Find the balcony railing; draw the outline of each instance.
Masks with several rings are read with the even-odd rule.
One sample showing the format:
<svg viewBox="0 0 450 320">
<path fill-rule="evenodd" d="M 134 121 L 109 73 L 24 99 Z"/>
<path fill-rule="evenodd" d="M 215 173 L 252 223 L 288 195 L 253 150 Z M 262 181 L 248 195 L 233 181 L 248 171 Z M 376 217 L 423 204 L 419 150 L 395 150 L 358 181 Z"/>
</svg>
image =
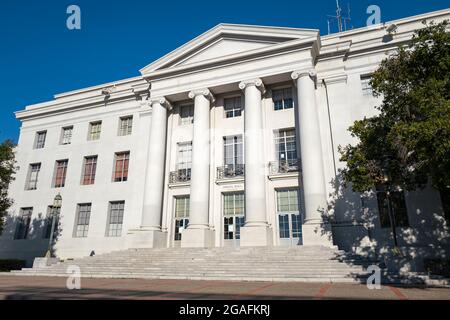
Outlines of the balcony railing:
<svg viewBox="0 0 450 320">
<path fill-rule="evenodd" d="M 233 178 L 240 177 L 244 177 L 245 173 L 245 165 L 239 165 L 241 164 L 237 165 L 228 165 L 220 167 L 217 168 L 217 179 L 220 180 L 228 179 Z"/>
<path fill-rule="evenodd" d="M 169 184 L 173 184 L 189 182 L 191 179 L 191 170 L 190 168 L 188 169 L 180 169 L 176 171 L 170 172 L 169 179 Z"/>
<path fill-rule="evenodd" d="M 298 172 L 300 171 L 300 161 L 275 161 L 269 163 L 269 169 L 270 175 L 283 174 Z"/>
</svg>

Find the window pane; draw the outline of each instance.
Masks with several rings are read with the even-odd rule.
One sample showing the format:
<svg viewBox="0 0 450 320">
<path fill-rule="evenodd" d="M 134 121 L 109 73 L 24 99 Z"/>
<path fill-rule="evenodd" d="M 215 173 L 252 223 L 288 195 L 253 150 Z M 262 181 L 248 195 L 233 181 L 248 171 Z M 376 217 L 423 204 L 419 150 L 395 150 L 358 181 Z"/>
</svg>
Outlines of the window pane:
<svg viewBox="0 0 450 320">
<path fill-rule="evenodd" d="M 116 153 L 115 157 L 114 176 L 113 180 L 116 182 L 120 182 L 127 181 L 128 177 L 129 157 L 130 156 L 129 152 L 126 152 L 122 153 Z"/>
<path fill-rule="evenodd" d="M 292 236 L 295 238 L 301 238 L 302 234 L 302 222 L 300 214 L 293 214 L 292 216 L 291 214 L 292 224 Z"/>
<path fill-rule="evenodd" d="M 29 168 L 28 179 L 28 180 L 26 184 L 26 190 L 36 190 L 37 188 L 38 178 L 41 167 L 41 166 L 40 162 L 39 164 L 31 164 Z"/>
<path fill-rule="evenodd" d="M 94 184 L 95 180 L 96 171 L 97 163 L 97 156 L 93 156 L 95 157 L 86 157 L 85 159 L 84 172 L 82 180 L 82 185 L 87 185 Z"/>
<path fill-rule="evenodd" d="M 365 96 L 373 96 L 373 91 L 372 87 L 370 83 L 372 79 L 372 77 L 370 76 L 361 76 L 361 85 L 364 97 Z"/>
<path fill-rule="evenodd" d="M 63 128 L 61 143 L 62 144 L 70 144 L 71 142 L 72 137 L 73 127 L 65 127 L 67 128 Z"/>
<path fill-rule="evenodd" d="M 287 215 L 279 215 L 279 231 L 280 239 L 286 239 L 290 238 L 289 231 L 289 216 Z"/>
<path fill-rule="evenodd" d="M 120 118 L 119 132 L 119 136 L 123 136 L 130 135 L 132 132 L 132 125 L 133 117 L 131 116 L 127 116 L 129 117 L 124 117 Z"/>
<path fill-rule="evenodd" d="M 112 237 L 121 237 L 123 223 L 124 209 L 125 202 L 123 201 L 119 201 L 121 202 L 111 202 L 110 204 L 109 221 L 107 232 L 107 236 Z"/>
<path fill-rule="evenodd" d="M 226 118 L 238 117 L 241 116 L 242 110 L 242 98 L 240 97 L 234 97 L 232 98 L 228 98 L 224 99 L 224 106 L 225 114 Z"/>
<path fill-rule="evenodd" d="M 36 139 L 35 148 L 38 149 L 44 148 L 45 145 L 46 135 L 47 132 L 45 131 L 41 132 L 38 132 L 36 135 Z"/>
<path fill-rule="evenodd" d="M 180 109 L 180 124 L 183 125 L 188 125 L 193 123 L 194 113 L 194 106 L 192 105 L 189 105 L 185 106 L 181 106 Z"/>
<path fill-rule="evenodd" d="M 245 213 L 244 192 L 236 192 L 234 193 L 228 193 L 223 195 L 224 203 L 223 207 L 224 221 L 224 239 L 228 240 L 233 239 L 240 239 L 240 229 L 245 223 Z"/>
<path fill-rule="evenodd" d="M 292 88 L 284 88 L 286 89 L 281 89 L 273 90 L 272 94 L 272 98 L 274 105 L 274 110 L 276 111 L 278 110 L 289 109 L 293 108 L 293 105 Z"/>
<path fill-rule="evenodd" d="M 100 139 L 101 129 L 101 122 L 92 122 L 94 123 L 90 123 L 90 130 L 88 138 L 88 140 L 96 140 Z"/>
<path fill-rule="evenodd" d="M 56 188 L 60 188 L 65 186 L 66 175 L 67 171 L 68 164 L 68 160 L 60 160 L 62 161 L 57 161 L 56 164 L 54 187 Z"/>
<path fill-rule="evenodd" d="M 89 227 L 91 208 L 91 204 L 79 204 L 78 207 L 78 211 L 76 219 L 75 237 L 87 237 Z"/>
</svg>

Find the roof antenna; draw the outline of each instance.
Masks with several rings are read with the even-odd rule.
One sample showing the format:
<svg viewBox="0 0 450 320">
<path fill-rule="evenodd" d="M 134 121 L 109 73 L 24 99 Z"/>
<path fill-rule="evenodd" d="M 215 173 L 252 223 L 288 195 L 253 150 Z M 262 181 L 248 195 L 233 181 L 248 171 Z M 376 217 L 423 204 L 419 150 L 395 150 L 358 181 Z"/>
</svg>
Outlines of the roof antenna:
<svg viewBox="0 0 450 320">
<path fill-rule="evenodd" d="M 346 17 L 345 18 L 342 14 L 342 8 L 340 7 L 339 0 L 336 0 L 336 6 L 337 6 L 336 10 L 336 14 L 335 16 L 329 15 L 327 15 L 328 34 L 331 34 L 331 27 L 334 21 L 335 22 L 337 23 L 338 32 L 348 31 L 347 30 L 347 23 L 351 24 L 351 18 L 350 16 L 351 12 L 350 8 L 350 4 L 348 4 L 348 16 Z"/>
</svg>

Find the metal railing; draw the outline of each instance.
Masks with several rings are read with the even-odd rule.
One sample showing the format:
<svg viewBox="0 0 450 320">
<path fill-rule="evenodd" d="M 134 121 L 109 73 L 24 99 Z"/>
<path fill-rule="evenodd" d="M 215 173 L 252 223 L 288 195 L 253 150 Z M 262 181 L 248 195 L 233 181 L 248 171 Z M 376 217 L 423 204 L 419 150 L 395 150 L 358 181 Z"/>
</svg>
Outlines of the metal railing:
<svg viewBox="0 0 450 320">
<path fill-rule="evenodd" d="M 170 171 L 169 180 L 169 184 L 183 183 L 188 182 L 191 180 L 191 169 L 179 169 L 179 170 L 171 172 Z"/>
<path fill-rule="evenodd" d="M 299 160 L 297 161 L 274 161 L 269 163 L 269 172 L 271 175 L 278 174 L 284 174 L 298 172 L 300 171 L 300 166 L 301 164 Z"/>
<path fill-rule="evenodd" d="M 237 165 L 228 165 L 220 167 L 217 168 L 217 179 L 220 180 L 239 177 L 244 177 L 245 173 L 245 165 L 241 164 Z"/>
</svg>

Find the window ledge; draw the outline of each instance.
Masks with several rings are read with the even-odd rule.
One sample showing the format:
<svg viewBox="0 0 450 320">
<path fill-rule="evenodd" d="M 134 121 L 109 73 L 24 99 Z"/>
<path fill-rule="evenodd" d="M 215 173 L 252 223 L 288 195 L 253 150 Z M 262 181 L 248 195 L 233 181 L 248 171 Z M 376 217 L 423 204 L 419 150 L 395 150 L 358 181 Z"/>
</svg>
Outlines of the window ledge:
<svg viewBox="0 0 450 320">
<path fill-rule="evenodd" d="M 284 180 L 288 179 L 297 178 L 300 176 L 299 173 L 300 172 L 293 172 L 291 173 L 285 173 L 271 174 L 268 176 L 269 180 L 273 181 L 276 180 Z"/>
<path fill-rule="evenodd" d="M 190 187 L 191 182 L 182 182 L 178 183 L 174 183 L 168 184 L 168 186 L 170 189 L 179 188 Z"/>
<path fill-rule="evenodd" d="M 244 182 L 245 178 L 243 177 L 236 177 L 234 178 L 228 178 L 224 179 L 216 180 L 216 184 L 219 185 L 231 184 L 235 183 Z"/>
</svg>

